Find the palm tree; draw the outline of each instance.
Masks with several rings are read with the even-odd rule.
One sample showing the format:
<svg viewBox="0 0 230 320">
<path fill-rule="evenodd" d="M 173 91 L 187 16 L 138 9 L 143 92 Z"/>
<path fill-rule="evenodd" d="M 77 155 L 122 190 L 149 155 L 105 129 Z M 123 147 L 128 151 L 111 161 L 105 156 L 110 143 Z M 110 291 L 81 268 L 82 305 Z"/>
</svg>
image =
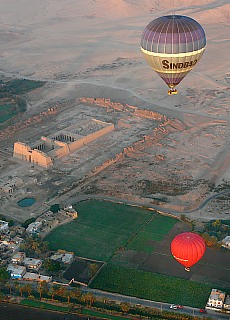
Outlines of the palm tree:
<svg viewBox="0 0 230 320">
<path fill-rule="evenodd" d="M 25 251 L 26 253 L 26 254 L 39 256 L 42 253 L 47 251 L 48 249 L 48 242 L 44 241 L 39 237 L 31 236 L 27 236 L 24 243 L 20 245 L 21 250 Z"/>
<path fill-rule="evenodd" d="M 63 286 L 59 286 L 59 288 L 57 292 L 58 296 L 63 297 L 65 297 L 66 292 L 66 288 Z"/>
<path fill-rule="evenodd" d="M 8 272 L 6 267 L 2 267 L 1 269 L 0 267 L 0 284 L 1 288 L 2 286 L 4 287 L 7 282 L 8 281 L 10 277 L 9 272 Z"/>
<path fill-rule="evenodd" d="M 26 292 L 27 290 L 28 297 L 31 296 L 32 288 L 31 284 L 27 284 L 25 287 Z"/>
<path fill-rule="evenodd" d="M 19 284 L 17 280 L 15 280 L 14 284 L 14 286 L 15 294 L 18 289 L 19 291 Z"/>
<path fill-rule="evenodd" d="M 54 300 L 54 296 L 57 291 L 57 285 L 51 285 L 48 293 L 50 295 L 52 300 Z"/>
<path fill-rule="evenodd" d="M 124 302 L 120 304 L 120 306 L 123 313 L 124 311 L 125 315 L 130 309 L 130 305 L 128 303 Z"/>
<path fill-rule="evenodd" d="M 82 292 L 80 288 L 74 288 L 72 291 L 73 297 L 77 299 L 78 300 L 82 300 Z"/>
<path fill-rule="evenodd" d="M 92 305 L 95 301 L 96 300 L 95 297 L 91 292 L 87 292 L 84 296 L 84 299 L 85 303 L 91 307 Z"/>
<path fill-rule="evenodd" d="M 21 296 L 22 297 L 24 289 L 24 287 L 21 283 L 19 286 L 20 297 Z"/>
<path fill-rule="evenodd" d="M 64 291 L 63 295 L 66 299 L 67 298 L 68 305 L 70 303 L 70 299 L 72 296 L 72 291 L 68 289 Z"/>
<path fill-rule="evenodd" d="M 41 281 L 38 286 L 38 288 L 37 288 L 40 295 L 40 299 L 42 299 L 42 296 L 44 289 L 45 282 L 43 281 Z"/>
<path fill-rule="evenodd" d="M 13 287 L 11 283 L 9 282 L 7 282 L 5 286 L 9 289 L 9 293 L 12 294 L 12 289 Z"/>
</svg>

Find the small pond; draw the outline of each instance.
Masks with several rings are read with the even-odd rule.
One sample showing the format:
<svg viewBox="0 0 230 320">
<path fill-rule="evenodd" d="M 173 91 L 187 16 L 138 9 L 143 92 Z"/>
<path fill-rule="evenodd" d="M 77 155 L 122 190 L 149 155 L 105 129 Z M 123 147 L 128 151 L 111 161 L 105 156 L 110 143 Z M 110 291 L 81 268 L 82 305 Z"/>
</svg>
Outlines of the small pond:
<svg viewBox="0 0 230 320">
<path fill-rule="evenodd" d="M 17 202 L 20 207 L 29 207 L 33 205 L 36 201 L 36 199 L 31 197 L 32 198 L 24 198 Z"/>
</svg>

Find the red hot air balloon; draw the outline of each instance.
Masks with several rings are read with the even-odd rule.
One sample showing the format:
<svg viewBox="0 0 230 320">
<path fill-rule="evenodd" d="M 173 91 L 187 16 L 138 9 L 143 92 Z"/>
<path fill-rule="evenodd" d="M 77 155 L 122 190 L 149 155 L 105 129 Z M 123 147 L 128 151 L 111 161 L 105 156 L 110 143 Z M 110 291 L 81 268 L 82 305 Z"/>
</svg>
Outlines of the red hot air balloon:
<svg viewBox="0 0 230 320">
<path fill-rule="evenodd" d="M 205 243 L 202 237 L 201 237 L 197 234 L 190 232 L 186 232 L 179 234 L 172 240 L 171 245 L 171 252 L 173 256 L 178 262 L 184 266 L 186 271 L 190 271 L 190 267 L 197 263 L 203 256 L 205 252 L 206 248 Z"/>
</svg>

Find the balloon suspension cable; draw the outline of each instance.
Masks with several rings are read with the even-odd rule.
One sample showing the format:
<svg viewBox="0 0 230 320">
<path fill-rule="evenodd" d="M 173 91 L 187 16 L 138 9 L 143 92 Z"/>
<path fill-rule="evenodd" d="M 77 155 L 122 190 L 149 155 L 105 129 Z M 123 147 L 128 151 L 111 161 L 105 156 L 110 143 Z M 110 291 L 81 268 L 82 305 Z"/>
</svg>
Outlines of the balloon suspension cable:
<svg viewBox="0 0 230 320">
<path fill-rule="evenodd" d="M 184 269 L 188 272 L 190 272 L 190 268 L 188 267 L 187 267 Z"/>
</svg>

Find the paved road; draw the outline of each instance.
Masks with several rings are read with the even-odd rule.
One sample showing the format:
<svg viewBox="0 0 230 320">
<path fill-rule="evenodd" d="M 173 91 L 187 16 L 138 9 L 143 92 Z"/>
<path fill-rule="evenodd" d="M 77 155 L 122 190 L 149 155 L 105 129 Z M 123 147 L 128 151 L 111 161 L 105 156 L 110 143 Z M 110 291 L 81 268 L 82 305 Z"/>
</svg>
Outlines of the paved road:
<svg viewBox="0 0 230 320">
<path fill-rule="evenodd" d="M 136 298 L 137 297 L 132 297 L 114 293 L 111 293 L 94 289 L 86 288 L 81 288 L 83 292 L 85 291 L 89 291 L 95 295 L 97 297 L 102 297 L 115 302 L 126 302 L 130 304 L 131 305 L 138 305 L 146 307 L 155 308 L 162 310 L 173 312 L 177 312 L 190 315 L 198 316 L 202 318 L 204 316 L 219 320 L 230 320 L 230 313 L 229 315 L 221 314 L 218 312 L 208 310 L 206 314 L 199 313 L 199 309 L 186 306 L 185 306 L 181 309 L 174 310 L 170 309 L 170 305 L 169 303 L 165 303 L 148 300 Z"/>
</svg>

